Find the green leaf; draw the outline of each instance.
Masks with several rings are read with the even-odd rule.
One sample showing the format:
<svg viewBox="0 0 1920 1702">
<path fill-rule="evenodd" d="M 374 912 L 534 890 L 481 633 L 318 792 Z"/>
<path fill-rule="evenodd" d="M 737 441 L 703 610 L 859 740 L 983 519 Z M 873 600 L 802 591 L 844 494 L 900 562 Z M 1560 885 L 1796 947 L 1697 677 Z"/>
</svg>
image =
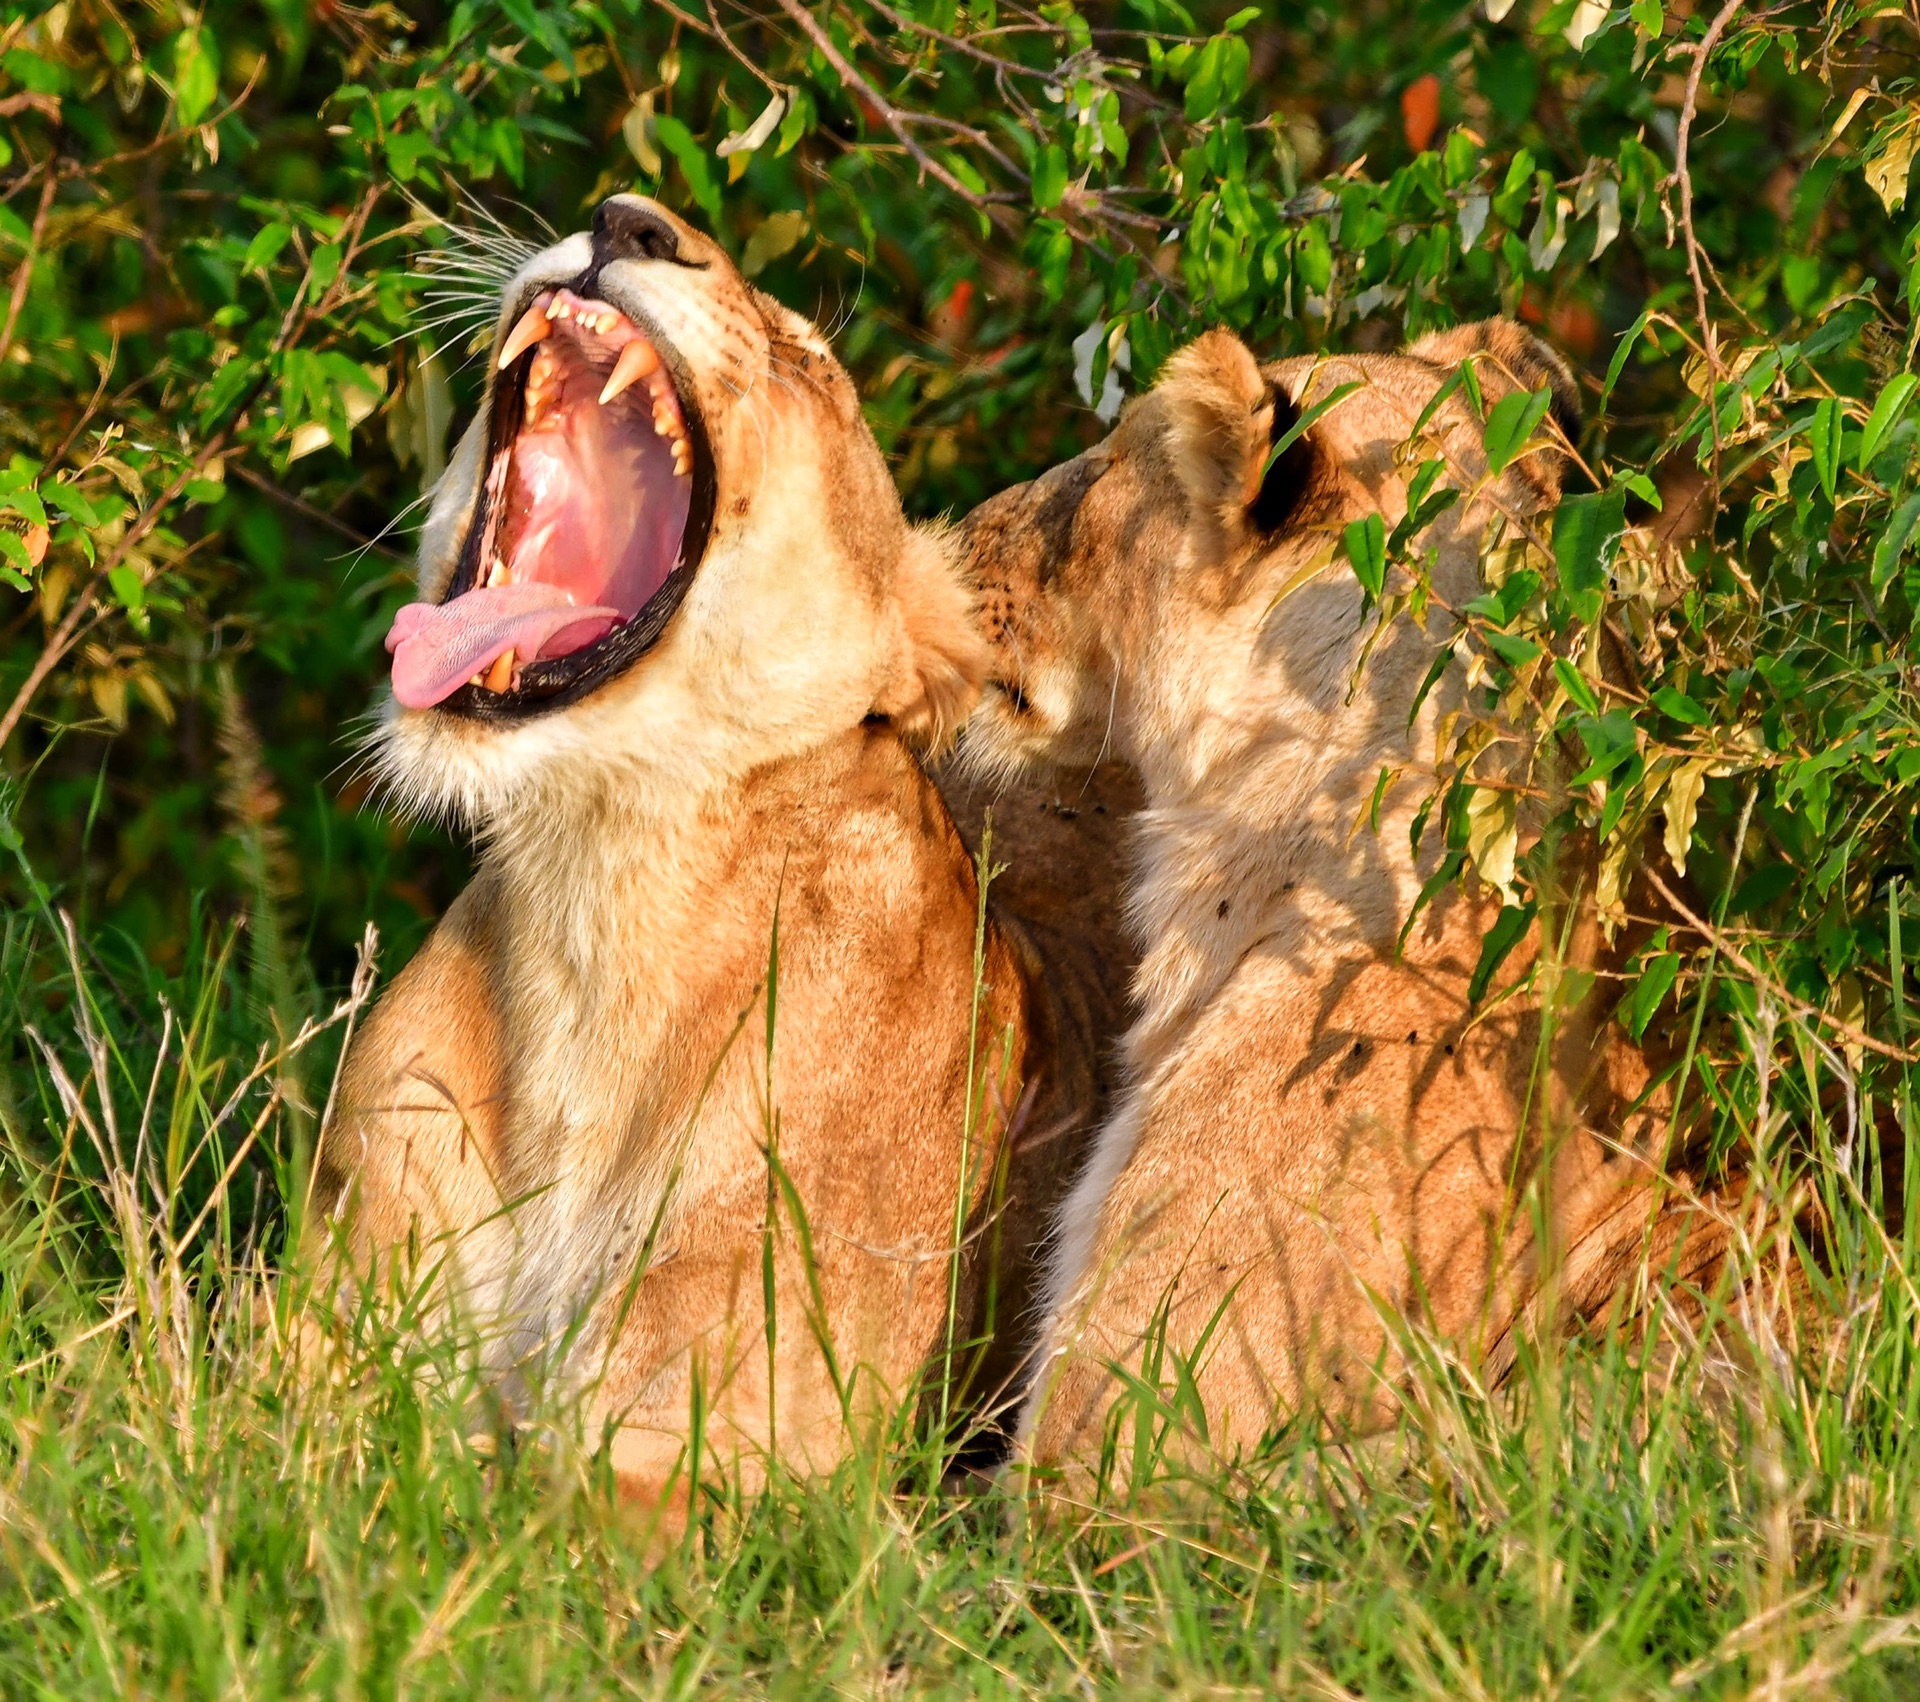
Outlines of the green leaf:
<svg viewBox="0 0 1920 1702">
<path fill-rule="evenodd" d="M 525 142 L 521 128 L 509 118 L 496 119 L 489 127 L 488 134 L 492 151 L 497 161 L 517 186 L 524 181 L 525 161 Z"/>
<path fill-rule="evenodd" d="M 1601 712 L 1599 699 L 1590 682 L 1571 662 L 1563 658 L 1556 658 L 1554 662 L 1555 675 L 1571 701 L 1590 716 L 1598 717 Z"/>
<path fill-rule="evenodd" d="M 1600 406 L 1603 411 L 1608 403 L 1634 347 L 1643 334 L 1655 311 L 1650 305 L 1643 310 L 1626 332 L 1619 339 L 1609 363 L 1603 386 Z"/>
<path fill-rule="evenodd" d="M 1790 889 L 1799 875 L 1791 863 L 1784 860 L 1775 860 L 1763 863 L 1741 883 L 1727 906 L 1727 916 L 1732 917 L 1744 916 L 1766 907 Z"/>
<path fill-rule="evenodd" d="M 1047 300 L 1056 303 L 1064 297 L 1072 256 L 1072 238 L 1065 225 L 1050 219 L 1035 220 L 1029 236 L 1028 248 Z"/>
<path fill-rule="evenodd" d="M 1189 122 L 1198 123 L 1210 118 L 1237 99 L 1244 89 L 1250 65 L 1250 50 L 1245 40 L 1237 34 L 1222 34 L 1210 38 L 1200 53 L 1186 87 L 1185 112 Z"/>
<path fill-rule="evenodd" d="M 1264 462 L 1262 472 L 1263 479 L 1283 454 L 1321 418 L 1354 391 L 1365 387 L 1365 380 L 1356 379 L 1344 382 L 1301 414 L 1283 436 L 1275 441 Z"/>
<path fill-rule="evenodd" d="M 1664 713 L 1674 719 L 1690 725 L 1706 725 L 1711 719 L 1707 712 L 1689 696 L 1673 687 L 1663 686 L 1650 693 L 1652 703 Z"/>
<path fill-rule="evenodd" d="M 1543 388 L 1537 391 L 1511 393 L 1495 403 L 1488 416 L 1483 435 L 1488 471 L 1491 475 L 1498 476 L 1526 446 L 1534 430 L 1546 414 L 1552 400 L 1550 388 Z"/>
<path fill-rule="evenodd" d="M 1294 248 L 1297 276 L 1305 292 L 1312 295 L 1325 295 L 1331 285 L 1333 265 L 1331 243 L 1323 221 L 1317 219 L 1309 222 L 1301 229 Z"/>
<path fill-rule="evenodd" d="M 1830 502 L 1836 497 L 1843 424 L 1843 404 L 1839 397 L 1823 400 L 1813 411 L 1808 430 L 1809 442 L 1815 467 L 1822 487 Z"/>
<path fill-rule="evenodd" d="M 324 244 L 314 250 L 311 265 L 310 299 L 317 302 L 322 298 L 338 276 L 342 262 L 343 250 L 336 244 Z"/>
<path fill-rule="evenodd" d="M 1560 588 L 1575 603 L 1575 614 L 1590 623 L 1598 618 L 1613 546 L 1624 527 L 1624 492 L 1618 488 L 1563 498 L 1554 516 L 1552 542 Z"/>
<path fill-rule="evenodd" d="M 109 583 L 118 602 L 131 613 L 139 613 L 146 603 L 146 588 L 138 569 L 124 565 L 113 568 L 108 575 Z"/>
<path fill-rule="evenodd" d="M 54 504 L 55 508 L 83 526 L 92 527 L 99 525 L 103 517 L 96 506 L 77 486 L 58 482 L 45 491 L 46 499 Z"/>
<path fill-rule="evenodd" d="M 1855 464 L 1863 473 L 1869 468 L 1885 436 L 1903 413 L 1920 379 L 1910 373 L 1903 372 L 1892 378 L 1882 391 L 1861 434 Z"/>
<path fill-rule="evenodd" d="M 1382 517 L 1376 513 L 1350 523 L 1344 528 L 1343 545 L 1356 576 L 1370 601 L 1377 600 L 1383 591 L 1386 565 L 1386 530 Z"/>
<path fill-rule="evenodd" d="M 1535 660 L 1542 653 L 1539 644 L 1526 638 L 1490 630 L 1482 634 L 1484 641 L 1492 651 L 1511 666 L 1520 667 Z"/>
<path fill-rule="evenodd" d="M 262 228 L 250 241 L 243 260 L 243 269 L 264 273 L 291 239 L 291 227 L 283 222 L 276 221 Z"/>
<path fill-rule="evenodd" d="M 1632 996 L 1628 1026 L 1634 1041 L 1640 1041 L 1652 1018 L 1675 984 L 1680 966 L 1679 955 L 1662 949 L 1666 942 L 1668 930 L 1662 927 L 1649 947 L 1656 953 L 1644 962 Z"/>
<path fill-rule="evenodd" d="M 674 156 L 680 167 L 690 192 L 701 210 L 717 223 L 723 218 L 723 206 L 719 188 L 714 178 L 708 156 L 683 121 L 668 115 L 661 115 L 655 118 L 654 135 L 656 142 Z"/>
<path fill-rule="evenodd" d="M 1034 162 L 1031 181 L 1033 206 L 1045 212 L 1056 206 L 1064 196 L 1069 176 L 1069 165 L 1065 150 L 1056 144 L 1050 144 L 1040 150 Z"/>
<path fill-rule="evenodd" d="M 0 500 L 0 509 L 18 513 L 34 524 L 45 526 L 48 522 L 44 506 L 38 493 L 29 486 L 24 486 L 6 493 Z"/>
<path fill-rule="evenodd" d="M 1637 752 L 1637 732 L 1631 717 L 1625 709 L 1615 709 L 1602 716 L 1581 721 L 1575 726 L 1590 759 L 1589 766 L 1573 777 L 1569 785 L 1582 786 L 1605 778 Z"/>
<path fill-rule="evenodd" d="M 181 32 L 174 40 L 173 59 L 176 106 L 181 125 L 189 127 L 197 124 L 212 107 L 218 95 L 217 50 L 212 33 L 201 24 Z"/>
<path fill-rule="evenodd" d="M 1484 995 L 1497 969 L 1528 931 L 1535 913 L 1535 905 L 1529 903 L 1521 906 L 1505 905 L 1484 937 L 1480 954 L 1469 983 L 1468 994 L 1470 1004 L 1477 1004 Z"/>
<path fill-rule="evenodd" d="M 1906 497 L 1894 511 L 1876 545 L 1870 571 L 1870 584 L 1876 596 L 1884 594 L 1920 520 L 1920 492 Z"/>
</svg>

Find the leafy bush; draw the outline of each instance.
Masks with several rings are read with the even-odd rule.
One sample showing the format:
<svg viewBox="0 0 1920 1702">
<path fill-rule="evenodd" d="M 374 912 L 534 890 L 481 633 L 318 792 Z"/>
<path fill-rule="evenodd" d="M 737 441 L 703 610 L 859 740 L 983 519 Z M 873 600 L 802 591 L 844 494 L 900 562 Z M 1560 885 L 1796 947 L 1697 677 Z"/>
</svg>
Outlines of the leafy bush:
<svg viewBox="0 0 1920 1702">
<path fill-rule="evenodd" d="M 1910 241 L 1898 222 L 1920 119 L 1906 92 L 1907 30 L 1871 5 L 1665 16 L 1659 6 L 1337 5 L 1205 17 L 1167 0 L 1096 12 L 757 0 L 717 20 L 661 5 L 465 1 L 447 10 L 273 4 L 123 12 L 84 1 L 8 13 L 1 239 L 15 252 L 0 339 L 7 469 L 0 477 L 1 751 L 32 797 L 11 811 L 67 905 L 173 971 L 195 950 L 193 892 L 251 911 L 259 982 L 284 1015 L 308 957 L 333 981 L 371 913 L 403 951 L 463 876 L 456 845 L 399 833 L 367 810 L 349 739 L 381 676 L 378 636 L 405 589 L 406 520 L 472 390 L 492 280 L 550 220 L 565 229 L 613 189 L 651 189 L 716 229 L 769 289 L 833 322 L 912 505 L 954 509 L 1080 445 L 1099 428 L 1074 393 L 1110 406 L 1201 322 L 1230 322 L 1265 353 L 1386 344 L 1463 316 L 1517 311 L 1587 369 L 1589 494 L 1489 562 L 1505 580 L 1471 611 L 1431 611 L 1411 535 L 1358 563 L 1384 613 L 1462 623 L 1459 658 L 1491 692 L 1486 712 L 1455 729 L 1438 817 L 1456 863 L 1503 877 L 1514 800 L 1475 786 L 1492 745 L 1578 750 L 1579 819 L 1606 844 L 1605 901 L 1617 907 L 1650 833 L 1692 881 L 1700 927 L 1666 934 L 1648 954 L 1628 1015 L 1641 1028 L 1704 984 L 1716 914 L 1742 973 L 1713 996 L 1730 1013 L 1753 986 L 1827 1015 L 1843 1039 L 1893 1022 L 1897 917 L 1913 860 L 1910 620 L 1919 585 Z M 1628 668 L 1600 677 L 1603 633 Z M 1494 420 L 1516 449 L 1535 420 Z"/>
</svg>

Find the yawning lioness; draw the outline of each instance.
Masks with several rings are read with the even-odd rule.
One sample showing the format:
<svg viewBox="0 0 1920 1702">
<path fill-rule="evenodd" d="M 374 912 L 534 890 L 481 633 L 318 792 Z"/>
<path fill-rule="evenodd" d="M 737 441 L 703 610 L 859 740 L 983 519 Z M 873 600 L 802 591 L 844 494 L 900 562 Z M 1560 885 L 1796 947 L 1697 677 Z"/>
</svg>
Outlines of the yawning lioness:
<svg viewBox="0 0 1920 1702">
<path fill-rule="evenodd" d="M 849 379 L 814 326 L 747 286 L 720 248 L 650 201 L 619 195 L 580 233 L 535 256 L 503 292 L 490 393 L 435 497 L 420 556 L 418 601 L 400 612 L 379 762 L 402 803 L 469 822 L 485 846 L 480 869 L 353 1044 L 319 1165 L 319 1193 L 360 1273 L 445 1266 L 447 1303 L 481 1328 L 493 1369 L 539 1367 L 592 1388 L 623 1486 L 656 1498 L 678 1468 L 696 1405 L 712 1447 L 753 1474 L 769 1455 L 819 1469 L 847 1449 L 850 1418 L 897 1400 L 946 1348 L 999 1323 L 1004 1348 L 987 1388 L 1019 1357 L 1010 1332 L 1028 1317 L 1027 1253 L 1086 1119 L 1088 1033 L 1048 991 L 1031 950 L 991 920 L 978 932 L 976 880 L 946 807 L 904 741 L 941 745 L 971 702 L 985 665 L 968 592 L 938 534 L 910 531 Z"/>
</svg>

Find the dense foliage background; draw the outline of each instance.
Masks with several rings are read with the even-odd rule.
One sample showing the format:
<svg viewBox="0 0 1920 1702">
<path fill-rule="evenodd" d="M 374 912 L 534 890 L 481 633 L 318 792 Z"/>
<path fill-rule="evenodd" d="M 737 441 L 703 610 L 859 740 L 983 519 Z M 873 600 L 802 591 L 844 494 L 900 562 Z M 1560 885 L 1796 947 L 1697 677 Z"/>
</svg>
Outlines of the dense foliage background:
<svg viewBox="0 0 1920 1702">
<path fill-rule="evenodd" d="M 1746 956 L 1794 1003 L 1879 1027 L 1892 1016 L 1889 924 L 1912 863 L 1912 600 L 1911 244 L 1901 215 L 1920 111 L 1909 99 L 1913 22 L 1885 5 L 1685 8 L 1371 3 L 1190 11 L 1174 0 L 1091 8 L 648 3 L 114 7 L 11 7 L 1 49 L 0 240 L 14 255 L 0 330 L 0 759 L 32 865 L 89 934 L 125 942 L 120 980 L 178 973 L 236 913 L 251 916 L 257 993 L 288 1018 L 308 977 L 337 985 L 368 917 L 404 953 L 463 878 L 461 848 L 382 818 L 353 762 L 355 726 L 379 693 L 382 631 L 404 591 L 412 507 L 472 394 L 489 278 L 518 245 L 576 225 L 613 189 L 651 190 L 715 229 L 765 287 L 832 324 L 913 508 L 952 511 L 1076 448 L 1195 326 L 1225 320 L 1266 353 L 1387 344 L 1466 315 L 1519 312 L 1583 369 L 1591 408 L 1583 455 L 1597 489 L 1482 611 L 1431 616 L 1505 630 L 1458 652 L 1498 699 L 1451 753 L 1463 776 L 1438 817 L 1461 855 L 1504 877 L 1513 801 L 1470 784 L 1481 747 L 1554 728 L 1586 753 L 1584 817 L 1610 844 L 1614 893 L 1652 832 L 1729 924 L 1764 930 Z M 1700 934 L 1664 939 L 1637 1021 L 1692 985 L 1710 947 Z M 1627 690 L 1595 679 L 1593 634 L 1610 626 L 1639 664 Z M 1418 549 L 1400 537 L 1361 551 L 1362 582 Z M 1396 572 L 1385 607 L 1426 617 L 1417 584 Z"/>
<path fill-rule="evenodd" d="M 0 1285 L 0 1321 L 33 1375 L 0 1440 L 6 1624 L 110 1674 L 129 1471 L 107 1436 L 139 1436 L 158 1473 L 136 1522 L 154 1584 L 131 1644 L 156 1683 L 262 1671 L 386 1693 L 416 1654 L 479 1683 L 496 1633 L 477 1629 L 464 1667 L 433 1627 L 456 1598 L 473 1607 L 460 1520 L 505 1507 L 529 1522 L 476 1628 L 506 1595 L 578 1612 L 561 1571 L 581 1545 L 635 1590 L 630 1619 L 676 1629 L 656 1676 L 697 1681 L 701 1615 L 759 1612 L 769 1577 L 786 1624 L 748 1662 L 806 1664 L 871 1578 L 892 1580 L 852 1663 L 807 1669 L 892 1678 L 886 1616 L 949 1576 L 887 1548 L 892 1517 L 858 1487 L 794 1515 L 840 1558 L 799 1575 L 765 1509 L 710 1591 L 652 1575 L 643 1589 L 596 1545 L 613 1539 L 538 1511 L 543 1480 L 465 1453 L 458 1405 L 424 1409 L 404 1379 L 367 1384 L 352 1418 L 302 1431 L 264 1392 L 225 1430 L 237 1462 L 223 1491 L 203 1361 L 251 1392 L 204 1305 L 254 1252 L 286 1157 L 312 1122 L 329 1041 L 262 1071 L 245 1092 L 271 1093 L 247 1142 L 227 1098 L 262 1039 L 289 1035 L 344 987 L 370 919 L 389 970 L 465 877 L 465 848 L 381 815 L 354 760 L 392 609 L 407 597 L 410 527 L 464 417 L 502 265 L 612 191 L 657 194 L 715 232 L 765 288 L 833 329 L 911 507 L 953 512 L 1075 450 L 1200 325 L 1236 326 L 1262 354 L 1389 346 L 1457 319 L 1518 314 L 1580 371 L 1583 474 L 1549 534 L 1505 539 L 1488 557 L 1489 593 L 1464 611 L 1432 601 L 1408 530 L 1351 531 L 1331 562 L 1382 615 L 1458 628 L 1475 707 L 1446 731 L 1428 832 L 1445 836 L 1448 878 L 1487 879 L 1508 892 L 1485 965 L 1530 914 L 1545 851 L 1518 836 L 1522 799 L 1602 845 L 1600 902 L 1663 889 L 1661 925 L 1620 988 L 1622 1022 L 1670 1038 L 1721 1146 L 1772 1179 L 1755 1236 L 1788 1235 L 1815 1201 L 1831 1288 L 1821 1315 L 1849 1322 L 1807 1362 L 1769 1336 L 1755 1362 L 1783 1381 L 1749 1416 L 1632 1374 L 1538 1390 L 1526 1426 L 1426 1405 L 1435 1427 L 1408 1479 L 1316 1456 L 1276 1501 L 1232 1501 L 1229 1536 L 1258 1534 L 1258 1575 L 1180 1552 L 1162 1576 L 1136 1526 L 1001 1575 L 952 1578 L 955 1621 L 987 1661 L 1081 1683 L 1093 1670 L 1261 1683 L 1278 1647 L 1322 1693 L 1605 1694 L 1682 1669 L 1676 1684 L 1821 1695 L 1913 1640 L 1915 1223 L 1898 1154 L 1911 1123 L 1906 944 L 1918 929 L 1919 296 L 1910 164 L 1920 148 L 1919 23 L 1910 5 L 1304 0 L 1287 6 L 1117 0 L 335 0 L 0 5 L 0 1102 L 13 1168 L 0 1180 L 0 1231 L 29 1251 Z M 220 1543 L 209 1507 L 246 1505 L 258 1576 L 306 1543 L 285 1655 L 223 1655 Z M 142 1133 L 166 1204 L 118 1193 L 110 1105 Z M 1497 460 L 1548 427 L 1538 404 L 1488 420 Z M 942 1550 L 951 1509 L 928 1512 L 911 1553 Z M 1008 1633 L 1002 1590 L 1052 1603 Z M 327 1497 L 362 1540 L 329 1547 Z"/>
</svg>

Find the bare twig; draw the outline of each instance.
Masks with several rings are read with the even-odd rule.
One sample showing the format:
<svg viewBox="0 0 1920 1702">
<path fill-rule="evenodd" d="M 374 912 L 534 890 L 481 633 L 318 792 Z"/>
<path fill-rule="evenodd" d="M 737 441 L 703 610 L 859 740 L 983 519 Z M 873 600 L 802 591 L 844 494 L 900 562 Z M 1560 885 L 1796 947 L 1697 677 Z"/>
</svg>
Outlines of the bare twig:
<svg viewBox="0 0 1920 1702">
<path fill-rule="evenodd" d="M 1744 0 L 1726 0 L 1693 50 L 1693 63 L 1686 80 L 1677 134 L 1675 174 L 1680 188 L 1680 221 L 1700 324 L 1708 384 L 1709 423 L 1712 434 L 1712 490 L 1716 506 L 1720 495 L 1719 364 L 1716 334 L 1710 319 L 1702 253 L 1694 225 L 1692 180 L 1689 165 L 1690 136 L 1697 109 L 1699 86 L 1709 56 Z"/>
<path fill-rule="evenodd" d="M 19 316 L 22 309 L 59 180 L 58 171 L 49 170 L 44 181 L 36 212 L 29 233 L 25 253 L 15 273 L 4 322 L 0 329 L 0 362 L 4 362 L 10 349 Z"/>
<path fill-rule="evenodd" d="M 1799 1017 L 1828 1029 L 1844 1042 L 1903 1063 L 1920 1062 L 1920 1053 L 1906 1051 L 1877 1039 L 1854 1026 L 1796 997 L 1775 979 L 1745 956 L 1717 926 L 1696 914 L 1664 882 L 1652 868 L 1645 870 L 1650 883 L 1690 928 L 1714 945 L 1718 952 L 1741 969 L 1757 985 Z"/>
<path fill-rule="evenodd" d="M 934 156 L 912 134 L 910 118 L 878 92 L 844 54 L 800 0 L 776 0 L 782 11 L 793 20 L 863 105 L 872 109 L 923 171 L 968 203 L 1002 223 L 1011 217 L 1005 206 L 1008 196 L 981 193 L 970 188 Z"/>
</svg>

